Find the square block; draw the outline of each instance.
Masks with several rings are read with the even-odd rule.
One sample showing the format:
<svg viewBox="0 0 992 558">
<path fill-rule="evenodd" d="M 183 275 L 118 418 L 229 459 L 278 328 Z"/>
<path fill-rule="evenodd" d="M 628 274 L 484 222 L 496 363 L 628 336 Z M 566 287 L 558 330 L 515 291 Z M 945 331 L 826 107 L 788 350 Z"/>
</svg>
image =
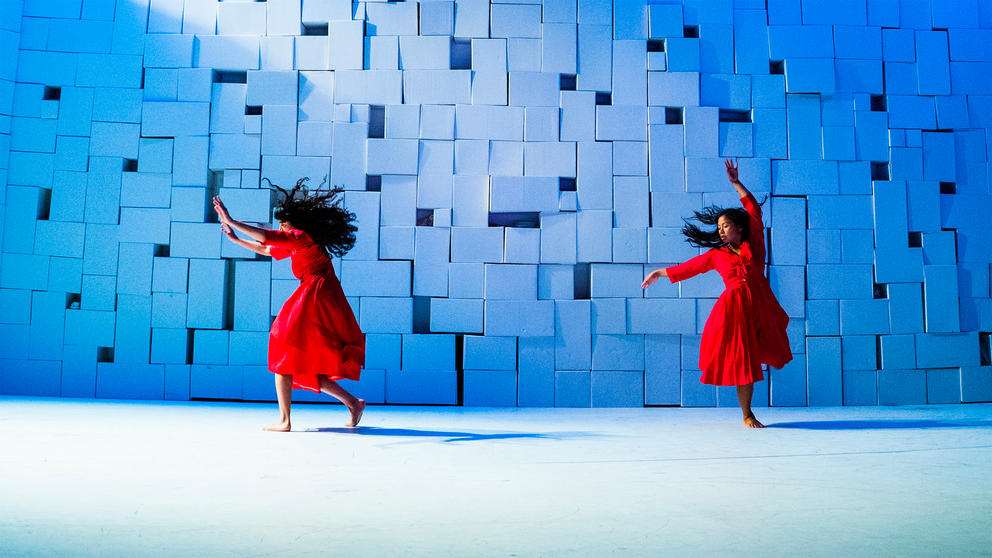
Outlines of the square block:
<svg viewBox="0 0 992 558">
<path fill-rule="evenodd" d="M 614 228 L 612 236 L 612 251 L 613 261 L 619 263 L 637 263 L 645 261 L 647 257 L 647 237 L 645 228 Z"/>
<path fill-rule="evenodd" d="M 845 335 L 842 339 L 842 365 L 844 370 L 868 370 L 877 368 L 876 337 L 869 335 Z"/>
<path fill-rule="evenodd" d="M 642 298 L 643 294 L 639 284 L 643 281 L 642 273 L 643 269 L 641 265 L 633 264 L 616 264 L 594 263 L 590 265 L 591 295 L 596 298 Z"/>
<path fill-rule="evenodd" d="M 808 299 L 871 299 L 873 295 L 872 266 L 868 265 L 831 265 L 811 264 L 806 267 L 807 293 Z"/>
<path fill-rule="evenodd" d="M 922 333 L 924 329 L 923 299 L 920 284 L 888 284 L 886 287 L 889 301 L 890 313 L 890 329 L 892 333 Z M 903 368 L 911 368 L 915 366 L 901 367 Z"/>
<path fill-rule="evenodd" d="M 640 371 L 604 371 L 599 370 L 591 372 L 591 406 L 596 407 L 642 407 L 644 403 L 644 373 Z"/>
<path fill-rule="evenodd" d="M 926 370 L 927 404 L 956 404 L 961 402 L 961 374 L 960 369 L 949 369 L 945 370 Z"/>
<path fill-rule="evenodd" d="M 540 229 L 531 229 L 511 227 L 506 227 L 504 241 L 504 261 L 508 263 L 537 264 L 540 260 Z"/>
<path fill-rule="evenodd" d="M 61 376 L 61 389 L 60 396 L 65 397 L 76 397 L 95 398 L 97 363 L 97 351 L 96 347 L 70 346 L 65 346 L 63 352 Z"/>
<path fill-rule="evenodd" d="M 243 393 L 243 367 L 239 366 L 211 365 L 194 365 L 190 367 L 189 393 L 190 397 L 195 398 L 240 399 Z"/>
<path fill-rule="evenodd" d="M 464 406 L 483 407 L 515 407 L 517 403 L 517 374 L 515 370 L 474 370 L 466 369 L 464 373 L 463 402 Z"/>
<path fill-rule="evenodd" d="M 436 69 L 441 70 L 450 68 L 450 39 L 443 36 L 399 36 L 399 70 L 423 70 Z"/>
<path fill-rule="evenodd" d="M 483 298 L 484 294 L 485 276 L 485 265 L 482 263 L 451 263 L 449 266 L 449 296 L 452 298 Z"/>
<path fill-rule="evenodd" d="M 549 336 L 555 333 L 555 302 L 542 300 L 486 300 L 484 334 L 498 336 Z"/>
<path fill-rule="evenodd" d="M 464 336 L 463 361 L 465 369 L 484 370 L 516 370 L 517 364 L 517 339 L 513 337 L 498 337 Z"/>
<path fill-rule="evenodd" d="M 228 364 L 229 342 L 230 332 L 223 330 L 195 330 L 193 334 L 193 358 L 192 362 L 195 364 L 215 364 L 224 365 Z"/>
<path fill-rule="evenodd" d="M 349 296 L 386 296 L 405 297 L 410 295 L 411 262 L 401 261 L 377 261 L 343 260 L 341 266 L 341 278 L 342 286 Z"/>
<path fill-rule="evenodd" d="M 150 364 L 188 364 L 188 352 L 190 339 L 189 330 L 184 328 L 178 329 L 153 328 L 151 334 L 151 349 Z"/>
<path fill-rule="evenodd" d="M 421 112 L 420 117 L 420 138 L 428 139 L 447 140 L 454 140 L 455 107 L 450 106 L 424 105 L 420 107 Z"/>
<path fill-rule="evenodd" d="M 591 407 L 591 373 L 587 371 L 560 371 L 555 372 L 555 407 Z"/>
<path fill-rule="evenodd" d="M 976 332 L 953 334 L 915 334 L 917 366 L 921 368 L 937 368 L 978 366 L 979 362 L 978 336 Z"/>
<path fill-rule="evenodd" d="M 643 337 L 636 335 L 592 335 L 592 366 L 594 370 L 644 370 L 644 344 Z"/>
<path fill-rule="evenodd" d="M 483 333 L 483 316 L 484 308 L 483 301 L 479 299 L 459 299 L 431 298 L 430 326 L 432 332 Z"/>
<path fill-rule="evenodd" d="M 672 37 L 666 39 L 665 45 L 668 61 L 668 67 L 669 71 L 678 72 L 698 72 L 701 70 L 700 59 L 700 40 L 697 38 L 684 38 Z"/>
<path fill-rule="evenodd" d="M 715 407 L 717 404 L 717 386 L 704 384 L 699 381 L 698 371 L 692 370 L 682 370 L 681 379 L 681 398 L 683 407 Z"/>
<path fill-rule="evenodd" d="M 503 241 L 504 231 L 497 227 L 452 227 L 451 232 L 451 263 L 497 263 L 503 260 Z"/>
<path fill-rule="evenodd" d="M 121 363 L 105 363 L 101 362 L 97 364 L 96 387 L 96 397 L 100 398 L 160 400 L 164 398 L 164 387 L 165 375 L 164 366 L 159 364 Z"/>
<path fill-rule="evenodd" d="M 864 299 L 860 300 L 840 300 L 841 333 L 846 336 L 851 335 L 882 334 L 889 333 L 889 302 L 884 299 Z"/>
<path fill-rule="evenodd" d="M 698 325 L 694 301 L 690 299 L 627 299 L 627 331 L 631 333 L 664 334 L 694 334 Z M 666 320 L 658 320 L 658 316 L 666 316 Z"/>
<path fill-rule="evenodd" d="M 550 337 L 530 337 L 519 339 L 518 344 L 517 405 L 523 407 L 531 407 L 535 406 L 546 407 L 554 406 L 555 399 L 554 338 Z"/>
<path fill-rule="evenodd" d="M 679 405 L 681 401 L 681 375 L 680 371 L 681 353 L 680 337 L 676 335 L 645 335 L 645 354 L 644 401 L 645 405 Z"/>
<path fill-rule="evenodd" d="M 915 347 L 915 343 L 912 335 L 884 335 L 879 337 L 879 344 L 881 352 L 881 367 L 885 369 L 905 369 L 912 368 L 916 364 Z"/>
<path fill-rule="evenodd" d="M 878 370 L 878 405 L 918 405 L 925 404 L 927 395 L 926 384 L 926 374 L 924 370 L 912 369 L 904 370 Z"/>
<path fill-rule="evenodd" d="M 796 358 L 779 370 L 770 370 L 768 374 L 770 383 L 770 405 L 775 406 L 807 406 L 807 373 L 806 369 L 807 361 L 803 358 Z"/>
<path fill-rule="evenodd" d="M 614 141 L 618 140 L 639 141 L 647 141 L 647 111 L 645 106 L 621 106 L 599 105 L 596 109 L 596 141 Z"/>
<path fill-rule="evenodd" d="M 962 402 L 983 402 L 992 401 L 992 367 L 987 366 L 961 367 L 961 398 Z"/>
<path fill-rule="evenodd" d="M 408 370 L 443 370 L 454 369 L 455 357 L 455 335 L 425 334 L 404 334 L 402 341 L 402 347 L 403 369 Z"/>
<path fill-rule="evenodd" d="M 878 401 L 877 374 L 876 370 L 845 370 L 843 373 L 843 404 L 846 406 L 870 406 L 877 405 Z"/>
<path fill-rule="evenodd" d="M 842 376 L 841 339 L 836 337 L 809 337 L 807 341 L 807 349 L 808 405 L 815 406 L 838 405 L 842 404 Z"/>
<path fill-rule="evenodd" d="M 541 265 L 538 269 L 538 298 L 546 300 L 565 300 L 574 298 L 574 270 L 571 266 L 561 265 Z"/>
<path fill-rule="evenodd" d="M 598 298 L 592 300 L 591 309 L 591 318 L 592 332 L 595 334 L 610 334 L 623 335 L 627 333 L 627 316 L 626 299 L 618 298 Z M 633 331 L 633 333 L 643 333 L 639 331 Z"/>
<path fill-rule="evenodd" d="M 458 403 L 457 384 L 457 374 L 455 370 L 402 370 L 386 370 L 386 402 L 398 404 L 431 404 L 454 405 Z"/>
</svg>

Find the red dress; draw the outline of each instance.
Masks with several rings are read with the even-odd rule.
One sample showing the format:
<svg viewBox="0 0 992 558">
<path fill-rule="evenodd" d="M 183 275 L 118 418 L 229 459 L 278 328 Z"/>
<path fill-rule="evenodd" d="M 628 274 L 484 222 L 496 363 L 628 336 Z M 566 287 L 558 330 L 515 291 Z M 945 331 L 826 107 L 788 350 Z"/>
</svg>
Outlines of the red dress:
<svg viewBox="0 0 992 558">
<path fill-rule="evenodd" d="M 326 376 L 332 380 L 347 379 L 358 380 L 365 358 L 365 339 L 333 269 L 330 257 L 322 246 L 314 243 L 305 232 L 295 229 L 290 231 L 266 230 L 263 244 L 269 247 L 270 255 L 278 261 L 290 255 L 294 275 L 301 281 L 300 285 L 283 305 L 271 327 L 268 348 L 269 370 L 274 373 L 293 375 L 293 388 L 320 392 L 319 376 Z"/>
<path fill-rule="evenodd" d="M 776 299 L 764 274 L 765 248 L 761 209 L 751 194 L 740 199 L 749 216 L 750 240 L 742 242 L 739 255 L 725 247 L 715 248 L 684 263 L 666 269 L 672 283 L 715 269 L 723 279 L 726 288 L 715 304 L 705 325 L 701 340 L 699 365 L 702 372 L 701 383 L 717 385 L 743 385 L 763 380 L 761 363 L 780 369 L 793 358 L 786 331 L 789 318 Z"/>
</svg>

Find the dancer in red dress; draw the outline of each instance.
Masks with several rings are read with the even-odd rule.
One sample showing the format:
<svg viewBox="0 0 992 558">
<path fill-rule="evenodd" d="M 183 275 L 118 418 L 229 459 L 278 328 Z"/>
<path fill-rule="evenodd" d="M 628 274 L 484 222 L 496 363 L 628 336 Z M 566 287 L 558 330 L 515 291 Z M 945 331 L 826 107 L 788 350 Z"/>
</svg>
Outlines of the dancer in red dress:
<svg viewBox="0 0 992 558">
<path fill-rule="evenodd" d="M 270 256 L 278 260 L 291 256 L 293 274 L 301 281 L 300 285 L 284 304 L 271 327 L 268 348 L 269 370 L 274 373 L 280 413 L 280 421 L 263 429 L 273 431 L 289 431 L 292 388 L 328 393 L 348 406 L 351 417 L 346 426 L 353 427 L 359 424 L 366 402 L 355 397 L 337 383 L 339 379 L 358 380 L 365 357 L 365 339 L 333 269 L 330 255 L 340 256 L 350 250 L 355 241 L 354 215 L 339 206 L 336 198 L 341 189 L 309 191 L 305 186 L 306 179 L 302 179 L 289 191 L 276 187 L 284 197 L 274 214 L 280 225 L 278 230 L 260 228 L 232 219 L 219 196 L 212 200 L 223 230 L 231 241 L 258 254 Z M 242 233 L 249 239 L 239 238 L 235 231 Z"/>
<path fill-rule="evenodd" d="M 764 274 L 765 250 L 761 208 L 750 191 L 739 181 L 737 164 L 726 159 L 725 164 L 728 178 L 741 198 L 744 209 L 709 207 L 695 214 L 696 219 L 706 225 L 716 225 L 716 231 L 705 231 L 688 222 L 682 230 L 691 244 L 712 249 L 679 265 L 656 270 L 645 278 L 642 287 L 646 288 L 661 277 L 668 277 L 672 283 L 715 269 L 723 279 L 726 288 L 715 304 L 705 325 L 701 341 L 699 364 L 702 371 L 701 382 L 716 385 L 735 385 L 746 426 L 753 428 L 765 427 L 755 417 L 751 409 L 754 382 L 763 380 L 762 363 L 779 369 L 793 359 L 786 331 L 789 319 L 774 295 Z"/>
</svg>

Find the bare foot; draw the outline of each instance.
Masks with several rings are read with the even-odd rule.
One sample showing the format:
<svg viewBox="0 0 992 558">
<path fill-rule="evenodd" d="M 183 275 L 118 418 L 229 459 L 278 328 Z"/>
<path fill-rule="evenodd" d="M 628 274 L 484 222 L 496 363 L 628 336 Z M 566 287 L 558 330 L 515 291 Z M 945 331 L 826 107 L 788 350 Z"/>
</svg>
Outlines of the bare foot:
<svg viewBox="0 0 992 558">
<path fill-rule="evenodd" d="M 746 427 L 751 428 L 766 428 L 763 424 L 756 419 L 754 415 L 749 416 L 744 418 L 744 423 Z"/>
<path fill-rule="evenodd" d="M 291 430 L 291 424 L 287 421 L 283 421 L 261 428 L 265 431 L 280 432 L 287 432 Z"/>
<path fill-rule="evenodd" d="M 354 408 L 349 408 L 351 416 L 351 421 L 344 426 L 348 427 L 356 427 L 359 423 L 362 417 L 366 404 L 365 400 L 358 399 L 356 404 Z"/>
</svg>

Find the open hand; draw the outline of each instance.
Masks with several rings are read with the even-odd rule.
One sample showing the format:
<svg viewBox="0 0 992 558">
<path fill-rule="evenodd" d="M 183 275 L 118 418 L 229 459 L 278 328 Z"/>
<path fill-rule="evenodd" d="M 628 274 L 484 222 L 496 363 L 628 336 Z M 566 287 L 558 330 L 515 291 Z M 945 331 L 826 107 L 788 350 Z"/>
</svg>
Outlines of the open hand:
<svg viewBox="0 0 992 558">
<path fill-rule="evenodd" d="M 738 171 L 738 166 L 736 161 L 729 159 L 725 159 L 725 166 L 728 179 L 730 182 L 735 183 L 739 182 Z"/>
<path fill-rule="evenodd" d="M 222 222 L 221 227 L 222 232 L 230 239 L 234 240 L 238 238 L 236 234 L 230 226 L 226 223 Z"/>
<path fill-rule="evenodd" d="M 219 217 L 221 223 L 226 223 L 230 220 L 230 216 L 226 207 L 219 196 L 215 196 L 213 199 L 213 206 Z"/>
<path fill-rule="evenodd" d="M 647 276 L 642 283 L 641 287 L 646 288 L 655 282 L 662 277 L 668 276 L 666 270 L 662 268 L 654 271 Z"/>
</svg>

